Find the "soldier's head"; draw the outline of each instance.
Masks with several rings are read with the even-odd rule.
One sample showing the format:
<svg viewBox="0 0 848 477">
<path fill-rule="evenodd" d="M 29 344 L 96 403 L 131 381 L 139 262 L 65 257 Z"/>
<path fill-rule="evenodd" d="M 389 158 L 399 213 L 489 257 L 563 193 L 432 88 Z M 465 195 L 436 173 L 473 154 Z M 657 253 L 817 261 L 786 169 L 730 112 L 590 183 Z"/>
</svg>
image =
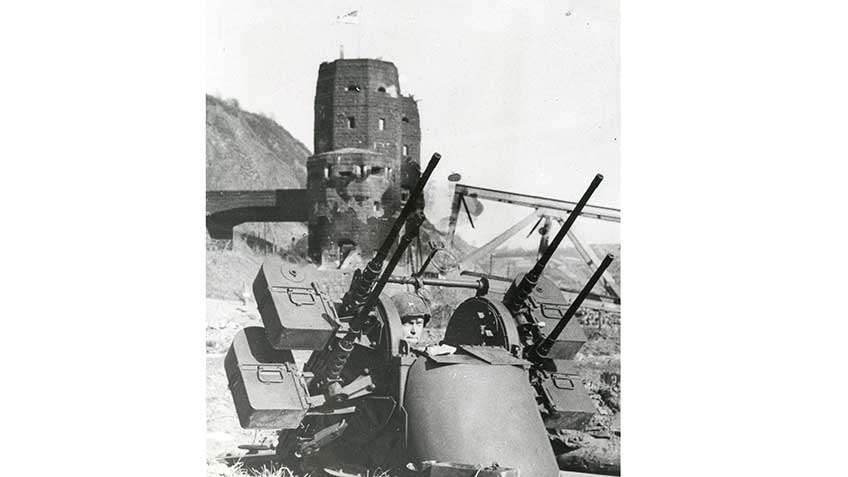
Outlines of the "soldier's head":
<svg viewBox="0 0 848 477">
<path fill-rule="evenodd" d="M 417 343 L 420 339 L 423 331 L 423 327 L 429 322 L 431 316 L 429 307 L 422 297 L 412 293 L 401 293 L 393 296 L 391 299 L 397 310 L 400 316 L 403 327 L 404 334 L 403 339 L 411 344 Z"/>
</svg>

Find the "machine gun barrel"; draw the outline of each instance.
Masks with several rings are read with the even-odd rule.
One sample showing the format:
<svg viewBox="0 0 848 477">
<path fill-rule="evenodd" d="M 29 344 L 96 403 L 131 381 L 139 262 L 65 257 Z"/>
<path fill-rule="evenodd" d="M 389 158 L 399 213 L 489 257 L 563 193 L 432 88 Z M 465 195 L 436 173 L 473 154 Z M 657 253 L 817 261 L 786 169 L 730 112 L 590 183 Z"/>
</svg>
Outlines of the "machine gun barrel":
<svg viewBox="0 0 848 477">
<path fill-rule="evenodd" d="M 339 382 L 339 377 L 354 347 L 354 343 L 361 334 L 368 331 L 373 325 L 374 320 L 370 314 L 377 302 L 381 293 L 391 274 L 405 252 L 407 247 L 418 234 L 419 227 L 424 215 L 419 213 L 409 223 L 405 232 L 382 274 L 374 286 L 367 295 L 365 303 L 357 310 L 356 314 L 349 324 L 349 329 L 343 337 L 335 340 L 331 346 L 331 354 L 323 369 L 318 373 L 310 386 L 312 391 L 326 391 L 329 397 L 336 402 L 342 402 L 348 398 Z"/>
<path fill-rule="evenodd" d="M 548 262 L 579 215 L 591 196 L 603 180 L 603 175 L 597 173 L 591 183 L 567 218 L 564 224 L 534 266 L 530 273 L 538 279 Z"/>
<path fill-rule="evenodd" d="M 423 220 L 423 214 L 419 214 L 417 217 L 413 217 L 410 221 L 405 232 L 382 274 L 372 290 L 368 295 L 366 301 L 350 324 L 350 331 L 348 337 L 369 329 L 371 320 L 370 314 L 392 273 L 405 252 L 408 246 L 414 239 L 418 235 L 420 224 Z"/>
<path fill-rule="evenodd" d="M 419 286 L 423 285 L 430 286 L 471 289 L 479 291 L 488 288 L 487 279 L 481 278 L 474 280 L 427 278 L 423 278 L 399 276 L 392 276 L 387 280 L 391 283 L 403 284 Z"/>
<path fill-rule="evenodd" d="M 504 298 L 505 305 L 513 312 L 517 311 L 525 301 L 535 286 L 544 269 L 563 239 L 586 204 L 603 179 L 602 174 L 596 174 L 593 180 L 565 221 L 563 225 L 529 272 L 525 274 L 521 281 L 517 286 L 510 288 Z"/>
<path fill-rule="evenodd" d="M 546 338 L 537 345 L 532 346 L 527 355 L 533 360 L 537 360 L 546 358 L 548 353 L 556 340 L 565 328 L 585 299 L 614 259 L 614 254 L 607 254 L 600 265 L 563 315 L 552 331 L 548 334 Z"/>
<path fill-rule="evenodd" d="M 388 234 L 375 255 L 362 272 L 358 270 L 354 275 L 350 288 L 342 300 L 342 315 L 356 314 L 365 302 L 380 273 L 384 262 L 402 227 L 409 217 L 415 210 L 418 205 L 423 189 L 441 158 L 440 153 L 434 153 L 424 171 L 411 192 L 398 217 L 393 224 Z"/>
</svg>

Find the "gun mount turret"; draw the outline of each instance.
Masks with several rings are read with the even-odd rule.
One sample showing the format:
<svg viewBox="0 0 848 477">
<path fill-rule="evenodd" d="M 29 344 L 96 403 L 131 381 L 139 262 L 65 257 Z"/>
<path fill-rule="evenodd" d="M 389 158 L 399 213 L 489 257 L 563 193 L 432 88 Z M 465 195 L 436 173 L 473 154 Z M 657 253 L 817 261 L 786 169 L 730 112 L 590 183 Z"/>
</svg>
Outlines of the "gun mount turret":
<svg viewBox="0 0 848 477">
<path fill-rule="evenodd" d="M 479 346 L 505 349 L 515 357 L 526 361 L 529 372 L 529 380 L 538 403 L 542 405 L 542 417 L 546 428 L 554 432 L 560 429 L 580 430 L 584 428 L 594 414 L 595 408 L 584 387 L 572 360 L 587 339 L 580 325 L 572 319 L 601 276 L 615 258 L 608 254 L 576 297 L 569 301 L 553 281 L 543 275 L 544 269 L 586 203 L 603 178 L 598 174 L 553 239 L 529 272 L 518 275 L 504 294 L 478 292 L 484 287 L 479 281 L 468 281 L 461 286 L 470 287 L 477 282 L 478 296 L 467 299 L 458 306 L 449 320 L 443 343 L 456 347 Z M 449 282 L 439 286 L 453 286 Z"/>
<path fill-rule="evenodd" d="M 504 294 L 491 290 L 487 279 L 447 279 L 422 276 L 400 277 L 391 275 L 411 240 L 416 237 L 422 217 L 417 201 L 440 156 L 435 154 L 385 240 L 363 271 L 357 271 L 341 303 L 332 303 L 318 284 L 317 269 L 272 258 L 264 262 L 253 287 L 265 328 L 248 327 L 237 336 L 227 356 L 227 374 L 241 424 L 245 428 L 278 429 L 279 440 L 271 455 L 291 468 L 310 470 L 341 462 L 397 471 L 389 475 L 437 475 L 408 469 L 405 464 L 428 462 L 431 470 L 443 466 L 459 473 L 472 468 L 470 475 L 556 477 L 559 471 L 550 438 L 557 429 L 582 429 L 595 411 L 571 360 L 587 339 L 573 316 L 613 258 L 607 256 L 575 299 L 569 300 L 543 272 L 563 237 L 602 178 L 598 174 L 569 218 L 529 272 L 517 276 Z M 389 283 L 465 288 L 475 294 L 457 306 L 448 323 L 443 343 L 455 347 L 455 354 L 430 354 L 427 349 L 416 349 L 405 342 L 399 312 L 383 292 Z M 313 352 L 301 371 L 294 365 L 291 350 L 309 350 Z M 503 466 L 481 471 L 496 461 Z"/>
</svg>

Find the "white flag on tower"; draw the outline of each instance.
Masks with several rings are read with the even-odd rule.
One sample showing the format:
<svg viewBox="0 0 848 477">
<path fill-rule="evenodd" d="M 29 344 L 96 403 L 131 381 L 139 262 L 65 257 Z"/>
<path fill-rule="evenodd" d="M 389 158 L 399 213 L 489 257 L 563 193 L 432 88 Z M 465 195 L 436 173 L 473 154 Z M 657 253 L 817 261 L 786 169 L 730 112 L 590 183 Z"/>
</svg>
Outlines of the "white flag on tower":
<svg viewBox="0 0 848 477">
<path fill-rule="evenodd" d="M 358 10 L 354 10 L 344 15 L 336 17 L 336 23 L 353 24 L 359 24 Z"/>
</svg>

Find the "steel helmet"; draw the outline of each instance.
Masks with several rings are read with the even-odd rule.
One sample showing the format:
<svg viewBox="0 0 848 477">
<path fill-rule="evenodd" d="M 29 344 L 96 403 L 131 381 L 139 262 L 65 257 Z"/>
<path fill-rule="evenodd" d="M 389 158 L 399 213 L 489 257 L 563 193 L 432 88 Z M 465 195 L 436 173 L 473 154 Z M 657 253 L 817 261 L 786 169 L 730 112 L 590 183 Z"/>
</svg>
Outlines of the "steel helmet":
<svg viewBox="0 0 848 477">
<path fill-rule="evenodd" d="M 412 318 L 419 317 L 424 317 L 425 327 L 431 318 L 430 308 L 422 297 L 414 293 L 404 292 L 392 296 L 391 300 L 398 312 L 402 321 Z"/>
</svg>

